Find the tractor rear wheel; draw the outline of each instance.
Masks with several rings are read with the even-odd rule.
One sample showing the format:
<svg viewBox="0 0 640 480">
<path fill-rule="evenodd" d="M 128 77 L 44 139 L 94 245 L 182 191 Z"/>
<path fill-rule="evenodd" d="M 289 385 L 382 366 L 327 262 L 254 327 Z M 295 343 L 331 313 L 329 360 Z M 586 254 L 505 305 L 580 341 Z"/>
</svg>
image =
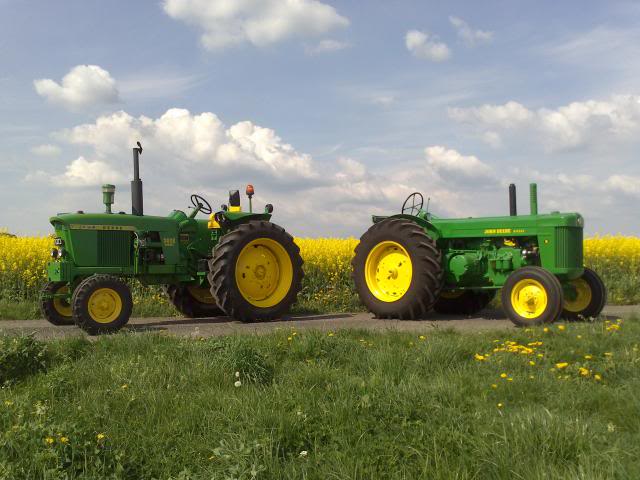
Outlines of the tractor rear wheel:
<svg viewBox="0 0 640 480">
<path fill-rule="evenodd" d="M 165 293 L 172 304 L 180 313 L 189 318 L 194 318 L 215 317 L 225 314 L 218 306 L 211 293 L 210 288 L 200 287 L 193 285 L 181 285 L 171 284 L 163 287 Z"/>
<path fill-rule="evenodd" d="M 296 301 L 303 277 L 302 266 L 303 262 L 298 249 L 292 238 L 282 227 L 267 221 L 249 221 L 224 235 L 214 249 L 213 256 L 209 263 L 209 272 L 208 279 L 211 286 L 211 292 L 218 305 L 228 316 L 244 322 L 253 321 L 266 321 L 278 318 L 289 311 L 290 307 Z"/>
<path fill-rule="evenodd" d="M 607 292 L 604 283 L 597 273 L 589 268 L 585 268 L 583 275 L 579 278 L 570 282 L 571 286 L 575 289 L 575 298 L 571 300 L 565 297 L 563 315 L 566 318 L 573 319 L 597 317 L 602 311 L 605 305 L 607 297 Z"/>
<path fill-rule="evenodd" d="M 41 311 L 46 320 L 52 324 L 57 326 L 68 325 L 73 325 L 74 323 L 71 304 L 66 300 L 62 298 L 57 298 L 51 297 L 55 294 L 69 293 L 69 285 L 65 282 L 47 282 L 42 289 L 40 303 Z"/>
<path fill-rule="evenodd" d="M 372 225 L 362 237 L 355 249 L 355 255 L 352 262 L 354 282 L 360 299 L 367 309 L 379 318 L 419 319 L 424 317 L 433 307 L 439 297 L 443 284 L 443 273 L 441 253 L 434 242 L 420 226 L 411 221 L 398 218 L 391 218 Z"/>
<path fill-rule="evenodd" d="M 496 292 L 495 290 L 476 291 L 467 290 L 456 292 L 442 292 L 434 306 L 434 310 L 441 314 L 454 314 L 471 315 L 481 311 L 494 299 Z"/>
<path fill-rule="evenodd" d="M 542 268 L 534 266 L 528 266 L 517 269 L 509 275 L 502 289 L 501 298 L 503 307 L 510 320 L 518 326 L 528 326 L 554 322 L 560 317 L 564 301 L 562 287 L 557 277 Z"/>
<path fill-rule="evenodd" d="M 74 291 L 72 301 L 73 319 L 77 325 L 91 335 L 115 332 L 124 326 L 129 320 L 133 306 L 132 296 L 129 288 L 126 283 L 117 277 L 103 274 L 95 274 L 82 281 Z"/>
</svg>

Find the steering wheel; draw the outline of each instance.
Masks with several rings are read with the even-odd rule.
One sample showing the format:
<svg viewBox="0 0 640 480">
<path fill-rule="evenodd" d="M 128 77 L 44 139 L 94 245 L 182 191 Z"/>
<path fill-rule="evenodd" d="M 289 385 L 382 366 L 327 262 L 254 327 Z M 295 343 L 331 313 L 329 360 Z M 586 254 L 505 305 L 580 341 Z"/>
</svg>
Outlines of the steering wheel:
<svg viewBox="0 0 640 480">
<path fill-rule="evenodd" d="M 407 211 L 409 215 L 417 215 L 423 207 L 424 201 L 423 195 L 419 192 L 414 192 L 408 196 L 403 204 L 402 209 L 402 215 Z"/>
<path fill-rule="evenodd" d="M 199 207 L 201 212 L 207 215 L 212 213 L 212 208 L 205 198 L 199 195 L 193 194 L 190 198 L 192 204 L 195 208 Z"/>
</svg>

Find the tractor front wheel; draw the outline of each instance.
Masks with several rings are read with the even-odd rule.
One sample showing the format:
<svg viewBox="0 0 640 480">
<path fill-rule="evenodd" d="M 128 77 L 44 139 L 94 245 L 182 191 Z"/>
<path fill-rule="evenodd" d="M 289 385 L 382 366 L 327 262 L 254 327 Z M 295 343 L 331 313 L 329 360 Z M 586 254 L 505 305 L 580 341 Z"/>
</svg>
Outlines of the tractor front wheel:
<svg viewBox="0 0 640 480">
<path fill-rule="evenodd" d="M 189 318 L 194 318 L 215 317 L 225 314 L 218 306 L 211 293 L 210 288 L 206 288 L 193 285 L 177 285 L 173 284 L 164 286 L 165 293 L 172 304 L 180 313 Z"/>
<path fill-rule="evenodd" d="M 575 293 L 575 297 L 571 299 L 565 297 L 563 313 L 563 316 L 569 319 L 589 318 L 596 317 L 601 313 L 605 305 L 607 297 L 606 288 L 603 281 L 596 272 L 586 267 L 582 276 L 570 282 L 570 287 L 574 289 Z"/>
<path fill-rule="evenodd" d="M 126 283 L 117 277 L 101 274 L 94 274 L 81 282 L 74 292 L 72 301 L 73 319 L 77 325 L 91 335 L 115 332 L 124 326 L 129 320 L 133 306 L 132 296 L 129 288 Z"/>
<path fill-rule="evenodd" d="M 560 317 L 563 305 L 563 291 L 559 280 L 553 274 L 539 267 L 527 266 L 516 270 L 509 275 L 502 289 L 501 298 L 503 307 L 510 320 L 518 326 L 528 326 L 554 322 Z"/>
<path fill-rule="evenodd" d="M 379 318 L 419 319 L 424 317 L 433 307 L 439 297 L 443 284 L 443 271 L 441 263 L 441 253 L 435 243 L 419 225 L 412 221 L 396 218 L 391 218 L 372 225 L 362 237 L 355 249 L 355 255 L 352 262 L 354 283 L 360 299 L 367 309 Z"/>
<path fill-rule="evenodd" d="M 457 292 L 442 292 L 438 300 L 434 306 L 434 310 L 441 314 L 472 315 L 479 312 L 489 305 L 494 298 L 496 293 L 495 290 L 476 291 L 466 290 Z"/>
<path fill-rule="evenodd" d="M 74 323 L 71 304 L 63 298 L 52 296 L 58 294 L 69 294 L 69 285 L 65 282 L 47 282 L 42 290 L 40 303 L 41 311 L 46 320 L 52 324 L 57 326 L 68 325 L 73 325 Z"/>
<path fill-rule="evenodd" d="M 296 301 L 303 277 L 302 266 L 303 262 L 297 246 L 290 235 L 281 227 L 268 221 L 251 221 L 239 226 L 223 236 L 215 247 L 212 258 L 209 263 L 208 279 L 211 286 L 211 292 L 218 305 L 228 316 L 244 322 L 253 321 L 266 321 L 278 318 L 289 311 L 292 304 Z"/>
</svg>

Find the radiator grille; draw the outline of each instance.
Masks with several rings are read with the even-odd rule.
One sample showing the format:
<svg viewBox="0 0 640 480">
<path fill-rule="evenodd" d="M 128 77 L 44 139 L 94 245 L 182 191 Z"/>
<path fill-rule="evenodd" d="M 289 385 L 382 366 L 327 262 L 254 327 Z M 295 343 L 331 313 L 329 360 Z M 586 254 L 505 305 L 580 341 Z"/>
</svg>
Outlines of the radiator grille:
<svg viewBox="0 0 640 480">
<path fill-rule="evenodd" d="M 125 231 L 98 231 L 98 265 L 103 266 L 129 266 L 131 262 L 131 232 Z"/>
<path fill-rule="evenodd" d="M 556 255 L 556 268 L 581 268 L 583 265 L 583 229 L 579 227 L 556 227 L 555 235 Z"/>
</svg>

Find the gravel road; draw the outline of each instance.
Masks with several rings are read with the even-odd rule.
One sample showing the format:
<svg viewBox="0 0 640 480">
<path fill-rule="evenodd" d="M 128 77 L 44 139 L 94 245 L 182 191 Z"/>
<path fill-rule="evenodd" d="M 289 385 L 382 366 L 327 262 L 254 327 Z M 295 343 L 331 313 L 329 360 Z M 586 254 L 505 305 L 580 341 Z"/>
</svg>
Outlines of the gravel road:
<svg viewBox="0 0 640 480">
<path fill-rule="evenodd" d="M 435 314 L 428 320 L 417 321 L 383 320 L 374 319 L 369 313 L 354 313 L 311 315 L 293 315 L 282 320 L 264 323 L 244 323 L 233 321 L 226 317 L 200 319 L 168 318 L 132 318 L 125 330 L 132 332 L 155 332 L 164 331 L 169 334 L 181 336 L 208 337 L 239 333 L 252 334 L 260 334 L 279 329 L 289 329 L 293 328 L 297 330 L 314 329 L 333 331 L 341 329 L 365 329 L 375 331 L 395 330 L 400 331 L 425 332 L 440 328 L 451 328 L 462 331 L 498 330 L 517 328 L 498 310 L 486 310 L 472 317 L 458 316 L 447 316 Z M 55 327 L 44 320 L 0 320 L 0 334 L 25 334 L 34 333 L 37 338 L 46 339 L 85 335 L 81 330 L 74 326 Z M 635 313 L 640 314 L 640 305 L 632 306 L 607 306 L 604 311 L 604 315 L 611 318 L 628 317 Z"/>
</svg>

